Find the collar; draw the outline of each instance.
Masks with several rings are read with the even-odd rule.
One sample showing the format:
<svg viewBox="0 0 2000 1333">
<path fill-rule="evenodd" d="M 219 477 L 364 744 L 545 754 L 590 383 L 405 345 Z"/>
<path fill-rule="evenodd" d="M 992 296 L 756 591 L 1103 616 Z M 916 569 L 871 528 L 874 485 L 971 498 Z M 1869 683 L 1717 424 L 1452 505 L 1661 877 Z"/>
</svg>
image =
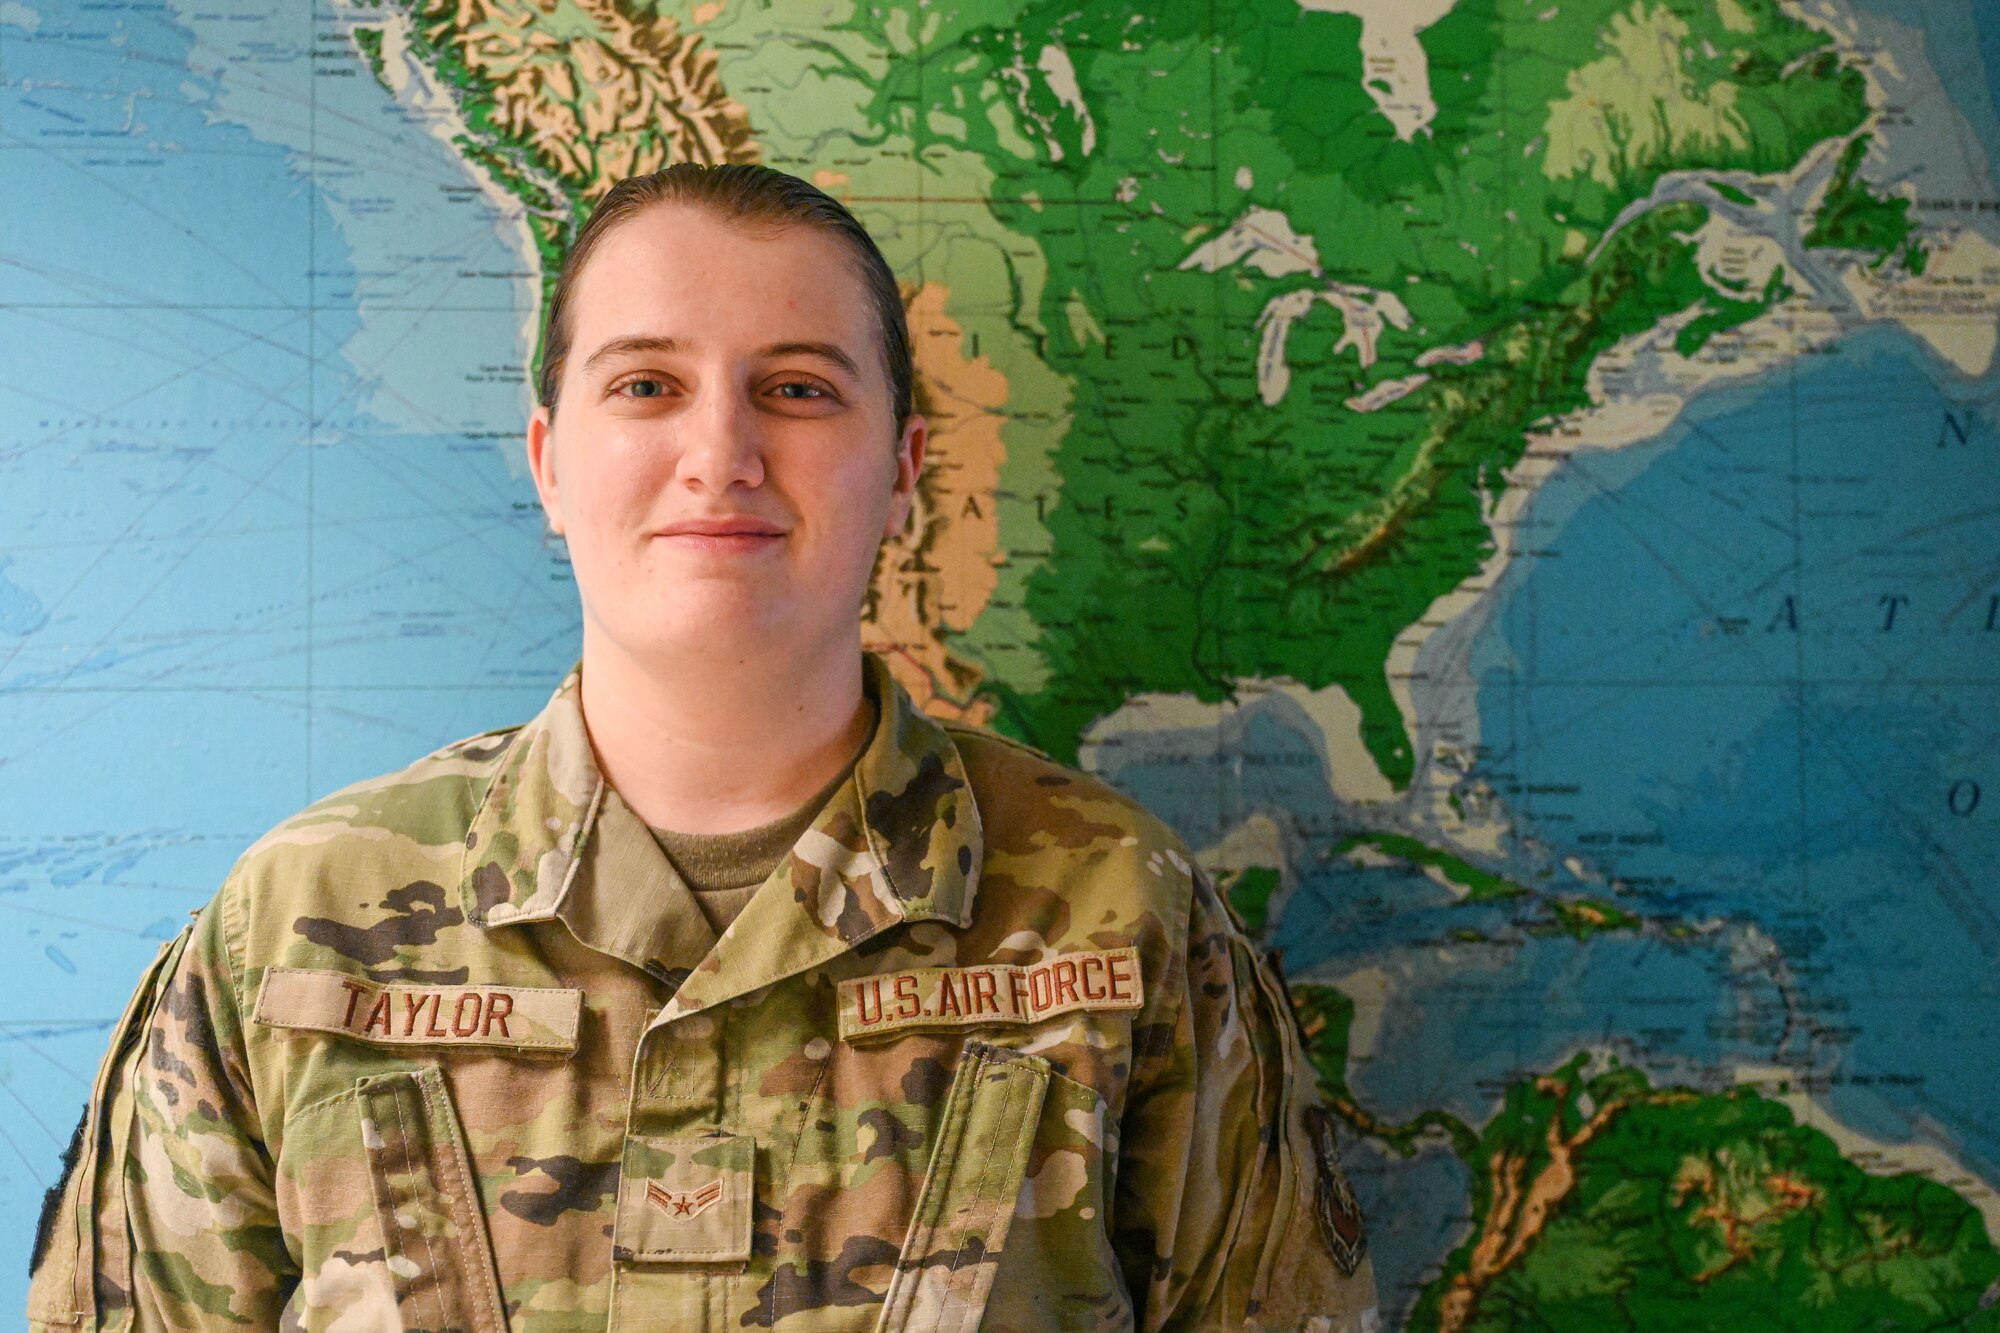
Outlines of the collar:
<svg viewBox="0 0 2000 1333">
<path fill-rule="evenodd" d="M 943 921 L 962 928 L 971 921 L 983 843 L 980 819 L 958 750 L 945 729 L 919 711 L 878 654 L 864 652 L 864 687 L 878 704 L 876 726 L 848 781 L 843 782 L 792 851 L 718 940 L 647 829 L 605 780 L 595 760 L 580 705 L 581 663 L 571 668 L 541 713 L 516 731 L 474 816 L 462 856 L 461 903 L 467 920 L 490 929 L 561 918 L 583 944 L 634 963 L 677 988 L 661 1020 L 709 1007 L 819 964 L 902 921 Z"/>
</svg>

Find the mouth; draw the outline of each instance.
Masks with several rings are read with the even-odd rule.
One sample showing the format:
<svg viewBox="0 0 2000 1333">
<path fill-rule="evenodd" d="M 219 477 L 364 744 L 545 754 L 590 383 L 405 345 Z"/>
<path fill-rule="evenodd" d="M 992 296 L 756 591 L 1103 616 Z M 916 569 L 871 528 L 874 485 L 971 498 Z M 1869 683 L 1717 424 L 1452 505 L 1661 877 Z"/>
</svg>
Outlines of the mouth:
<svg viewBox="0 0 2000 1333">
<path fill-rule="evenodd" d="M 680 548 L 718 552 L 750 552 L 775 547 L 786 535 L 784 530 L 764 520 L 738 517 L 719 519 L 693 519 L 674 523 L 654 534 L 655 538 Z"/>
</svg>

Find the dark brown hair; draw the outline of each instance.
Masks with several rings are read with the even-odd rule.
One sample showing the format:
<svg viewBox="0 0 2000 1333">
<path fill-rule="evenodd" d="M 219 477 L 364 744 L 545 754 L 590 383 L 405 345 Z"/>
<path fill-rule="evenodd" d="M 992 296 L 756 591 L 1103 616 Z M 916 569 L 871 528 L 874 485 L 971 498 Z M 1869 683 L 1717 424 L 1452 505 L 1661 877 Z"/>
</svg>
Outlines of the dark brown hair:
<svg viewBox="0 0 2000 1333">
<path fill-rule="evenodd" d="M 844 243 L 874 307 L 886 376 L 891 386 L 895 421 L 899 431 L 913 409 L 914 366 L 905 314 L 895 277 L 871 236 L 845 206 L 804 180 L 762 165 L 678 163 L 660 170 L 619 181 L 599 202 L 570 245 L 549 300 L 538 383 L 539 401 L 553 414 L 571 335 L 568 309 L 576 281 L 599 242 L 615 226 L 658 204 L 683 204 L 701 208 L 725 220 L 775 227 L 798 225 L 819 229 Z"/>
</svg>

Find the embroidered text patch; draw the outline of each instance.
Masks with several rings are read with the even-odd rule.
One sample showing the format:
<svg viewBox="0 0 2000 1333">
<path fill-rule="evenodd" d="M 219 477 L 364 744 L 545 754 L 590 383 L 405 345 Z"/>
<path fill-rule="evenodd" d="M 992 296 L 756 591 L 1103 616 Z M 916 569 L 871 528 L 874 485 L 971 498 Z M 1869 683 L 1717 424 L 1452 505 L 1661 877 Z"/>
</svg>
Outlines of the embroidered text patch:
<svg viewBox="0 0 2000 1333">
<path fill-rule="evenodd" d="M 329 1032 L 381 1044 L 495 1046 L 538 1051 L 573 1052 L 576 1048 L 582 996 L 581 990 L 487 985 L 382 985 L 338 972 L 275 967 L 267 969 L 253 1018 L 266 1026 Z"/>
<path fill-rule="evenodd" d="M 839 1033 L 843 1040 L 860 1040 L 915 1028 L 946 1028 L 1001 1023 L 1024 1024 L 1079 1010 L 1131 1010 L 1141 1008 L 1144 996 L 1136 947 L 1113 950 L 1069 952 L 1029 965 L 990 964 L 951 968 L 919 968 L 849 979 L 839 984 Z"/>
</svg>

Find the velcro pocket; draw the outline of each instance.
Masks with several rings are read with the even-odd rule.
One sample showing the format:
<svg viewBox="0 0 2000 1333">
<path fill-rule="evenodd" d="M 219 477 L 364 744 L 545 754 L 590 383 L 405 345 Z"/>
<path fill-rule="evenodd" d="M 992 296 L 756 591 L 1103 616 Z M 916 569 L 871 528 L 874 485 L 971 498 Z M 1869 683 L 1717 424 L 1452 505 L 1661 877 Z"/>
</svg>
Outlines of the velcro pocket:
<svg viewBox="0 0 2000 1333">
<path fill-rule="evenodd" d="M 1365 1253 L 1365 1236 L 1359 1206 L 1340 1167 L 1333 1117 L 1316 1090 L 1317 1074 L 1306 1053 L 1288 991 L 1273 963 L 1258 959 L 1244 940 L 1231 943 L 1238 952 L 1238 966 L 1252 972 L 1266 1017 L 1265 1028 L 1278 1047 L 1275 1060 L 1268 1053 L 1262 1063 L 1277 1076 L 1269 1122 L 1274 1128 L 1260 1147 L 1259 1175 L 1265 1168 L 1264 1153 L 1276 1152 L 1277 1196 L 1253 1285 L 1253 1298 L 1267 1300 L 1276 1273 L 1291 1250 L 1315 1234 L 1345 1276 L 1353 1277 Z M 1312 1232 L 1302 1231 L 1310 1215 Z"/>
<path fill-rule="evenodd" d="M 714 1264 L 745 1263 L 750 1259 L 756 1162 L 755 1139 L 745 1135 L 721 1133 L 681 1140 L 628 1136 L 622 1161 L 618 1213 L 615 1225 L 614 1258 L 624 1261 Z"/>
<path fill-rule="evenodd" d="M 96 1324 L 104 1312 L 97 1307 L 99 1286 L 122 1293 L 131 1291 L 131 1251 L 119 1150 L 126 1142 L 133 1115 L 132 1080 L 145 1059 L 147 1029 L 193 929 L 190 925 L 161 947 L 117 1024 L 68 1155 L 65 1178 L 48 1195 L 36 1241 L 27 1313 L 31 1321 L 59 1325 Z"/>
<path fill-rule="evenodd" d="M 486 1227 L 457 1117 L 441 1071 L 427 1068 L 362 1078 L 354 1089 L 378 1220 L 402 1329 L 505 1333 L 506 1325 Z"/>
<path fill-rule="evenodd" d="M 1040 1057 L 971 1040 L 963 1048 L 938 1129 L 933 1154 L 877 1325 L 881 1333 L 920 1329 L 944 1332 L 978 1326 L 1019 1200 L 1051 1075 L 1050 1062 Z"/>
</svg>

